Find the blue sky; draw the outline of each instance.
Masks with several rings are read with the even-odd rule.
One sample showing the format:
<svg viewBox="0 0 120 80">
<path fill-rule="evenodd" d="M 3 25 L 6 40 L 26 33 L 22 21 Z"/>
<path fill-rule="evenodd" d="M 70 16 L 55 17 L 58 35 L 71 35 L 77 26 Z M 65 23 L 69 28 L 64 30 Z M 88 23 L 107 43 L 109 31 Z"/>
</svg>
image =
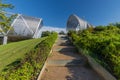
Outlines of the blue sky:
<svg viewBox="0 0 120 80">
<path fill-rule="evenodd" d="M 120 0 L 6 0 L 6 3 L 11 3 L 16 7 L 12 10 L 9 10 L 9 12 L 19 13 L 30 16 L 38 17 L 43 19 L 45 27 L 46 26 L 50 26 L 59 27 L 61 28 L 66 27 L 66 23 L 69 16 L 69 15 L 74 14 L 75 14 L 82 18 L 86 20 L 90 23 L 96 26 L 97 25 L 106 25 L 112 22 L 120 22 Z"/>
</svg>

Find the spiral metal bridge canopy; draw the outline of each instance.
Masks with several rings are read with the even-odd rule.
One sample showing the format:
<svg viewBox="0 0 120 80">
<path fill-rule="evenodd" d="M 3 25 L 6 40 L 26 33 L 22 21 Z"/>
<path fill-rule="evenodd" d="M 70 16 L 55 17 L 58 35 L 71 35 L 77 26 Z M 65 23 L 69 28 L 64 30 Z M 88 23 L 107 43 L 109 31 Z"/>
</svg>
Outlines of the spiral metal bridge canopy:
<svg viewBox="0 0 120 80">
<path fill-rule="evenodd" d="M 33 38 L 38 38 L 39 37 L 39 33 L 41 28 L 43 25 L 43 20 L 41 18 L 37 18 L 23 15 L 21 14 L 17 14 L 17 15 L 13 20 L 11 23 L 10 29 L 9 29 L 6 31 L 5 32 L 1 26 L 0 27 L 0 31 L 1 29 L 0 36 L 4 35 L 11 36 L 21 36 Z M 8 15 L 13 15 L 13 13 L 5 13 Z"/>
<path fill-rule="evenodd" d="M 93 26 L 86 21 L 73 14 L 74 15 L 70 15 L 67 22 L 67 29 L 66 27 L 67 31 L 72 30 L 76 31 L 85 29 L 90 27 Z"/>
</svg>

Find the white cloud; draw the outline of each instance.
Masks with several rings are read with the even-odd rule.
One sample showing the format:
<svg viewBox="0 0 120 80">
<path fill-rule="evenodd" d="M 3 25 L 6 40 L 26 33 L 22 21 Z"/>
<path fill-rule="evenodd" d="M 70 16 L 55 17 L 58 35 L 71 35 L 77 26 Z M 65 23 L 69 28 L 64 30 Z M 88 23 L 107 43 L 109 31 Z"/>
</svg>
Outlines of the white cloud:
<svg viewBox="0 0 120 80">
<path fill-rule="evenodd" d="M 59 33 L 60 31 L 64 31 L 66 34 L 66 28 L 62 28 L 49 26 L 43 26 L 40 30 L 39 35 L 40 37 L 43 31 L 54 31 Z"/>
<path fill-rule="evenodd" d="M 58 32 L 62 31 L 66 32 L 66 29 L 65 28 L 61 28 L 49 26 L 43 26 L 40 31 L 54 31 L 60 33 Z"/>
</svg>

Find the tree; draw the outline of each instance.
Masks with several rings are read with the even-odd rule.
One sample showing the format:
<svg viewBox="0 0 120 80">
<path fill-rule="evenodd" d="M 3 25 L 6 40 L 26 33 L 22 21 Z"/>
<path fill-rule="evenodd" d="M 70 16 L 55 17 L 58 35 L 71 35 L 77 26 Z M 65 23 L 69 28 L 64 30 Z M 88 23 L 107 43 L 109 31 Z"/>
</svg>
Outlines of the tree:
<svg viewBox="0 0 120 80">
<path fill-rule="evenodd" d="M 65 35 L 65 32 L 64 31 L 60 31 L 59 34 L 61 35 Z"/>
<path fill-rule="evenodd" d="M 43 31 L 41 37 L 45 37 L 51 35 L 51 32 L 49 31 Z"/>
<path fill-rule="evenodd" d="M 2 3 L 4 1 L 0 0 L 0 35 L 4 36 L 3 37 L 3 44 L 6 44 L 7 42 L 7 32 L 10 28 L 11 24 L 11 22 L 16 15 L 7 16 L 5 10 L 6 9 L 8 8 L 11 9 L 14 7 L 10 4 L 6 4 Z"/>
</svg>

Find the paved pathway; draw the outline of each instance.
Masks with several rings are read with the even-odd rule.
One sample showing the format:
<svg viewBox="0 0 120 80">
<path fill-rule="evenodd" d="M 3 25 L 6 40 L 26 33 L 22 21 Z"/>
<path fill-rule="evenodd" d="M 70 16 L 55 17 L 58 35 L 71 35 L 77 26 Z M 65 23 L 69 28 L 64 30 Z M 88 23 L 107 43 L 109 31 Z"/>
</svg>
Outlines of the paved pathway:
<svg viewBox="0 0 120 80">
<path fill-rule="evenodd" d="M 79 54 L 78 53 L 76 49 L 70 42 L 67 38 L 66 36 L 59 36 L 59 37 L 52 50 L 53 50 L 53 51 L 47 60 L 47 65 L 44 72 L 43 73 L 41 80 L 105 80 L 103 79 L 92 69 L 87 65 L 86 64 L 86 59 L 82 56 Z"/>
</svg>

